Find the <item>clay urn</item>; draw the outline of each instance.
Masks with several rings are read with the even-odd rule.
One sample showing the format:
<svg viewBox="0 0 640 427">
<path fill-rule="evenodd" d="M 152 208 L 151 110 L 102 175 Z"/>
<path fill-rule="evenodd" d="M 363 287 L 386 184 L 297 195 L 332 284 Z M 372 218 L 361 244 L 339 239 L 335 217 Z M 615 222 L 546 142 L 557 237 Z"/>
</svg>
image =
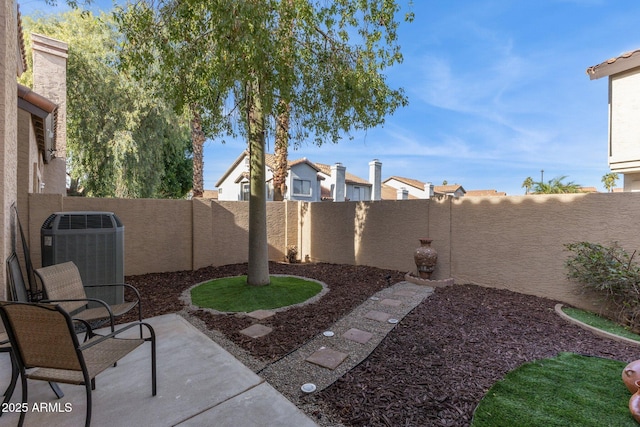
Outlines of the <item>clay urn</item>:
<svg viewBox="0 0 640 427">
<path fill-rule="evenodd" d="M 637 390 L 631 397 L 628 404 L 630 412 L 635 420 L 640 423 L 640 380 L 633 383 Z"/>
<path fill-rule="evenodd" d="M 423 279 L 429 279 L 435 268 L 437 261 L 438 255 L 435 249 L 431 247 L 432 239 L 426 238 L 419 238 L 421 245 L 414 252 L 414 260 L 416 264 L 419 277 Z"/>
<path fill-rule="evenodd" d="M 635 360 L 626 365 L 622 373 L 622 379 L 624 383 L 628 389 L 631 393 L 635 393 L 639 387 L 636 385 L 636 381 L 640 380 L 640 360 Z"/>
</svg>

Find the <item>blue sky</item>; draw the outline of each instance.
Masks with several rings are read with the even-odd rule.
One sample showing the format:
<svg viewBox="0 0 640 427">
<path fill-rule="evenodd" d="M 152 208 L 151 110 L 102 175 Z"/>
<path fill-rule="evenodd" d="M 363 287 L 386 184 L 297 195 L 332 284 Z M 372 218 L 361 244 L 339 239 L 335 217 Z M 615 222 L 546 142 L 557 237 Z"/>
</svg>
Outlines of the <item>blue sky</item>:
<svg viewBox="0 0 640 427">
<path fill-rule="evenodd" d="M 528 175 L 538 182 L 544 169 L 544 181 L 566 174 L 567 180 L 604 191 L 600 178 L 610 171 L 607 164 L 608 88 L 607 78 L 591 81 L 585 72 L 586 68 L 627 51 L 640 48 L 640 2 L 633 0 L 545 0 L 533 1 L 511 0 L 413 0 L 414 23 L 400 25 L 399 38 L 405 61 L 386 72 L 390 86 L 405 88 L 410 104 L 388 117 L 384 126 L 354 135 L 353 139 L 317 147 L 306 143 L 289 153 L 290 159 L 305 157 L 312 161 L 329 164 L 341 161 L 352 174 L 368 178 L 368 162 L 377 157 L 382 163 L 382 179 L 396 175 L 440 184 L 444 181 L 461 184 L 466 190 L 493 189 L 513 195 L 523 194 L 522 183 Z M 215 189 L 215 183 L 246 146 L 245 141 L 207 141 L 205 148 L 205 189 Z M 23 13 L 47 9 L 42 0 L 20 2 Z M 404 12 L 409 1 L 400 0 Z M 273 152 L 273 142 L 269 141 L 268 151 Z"/>
</svg>

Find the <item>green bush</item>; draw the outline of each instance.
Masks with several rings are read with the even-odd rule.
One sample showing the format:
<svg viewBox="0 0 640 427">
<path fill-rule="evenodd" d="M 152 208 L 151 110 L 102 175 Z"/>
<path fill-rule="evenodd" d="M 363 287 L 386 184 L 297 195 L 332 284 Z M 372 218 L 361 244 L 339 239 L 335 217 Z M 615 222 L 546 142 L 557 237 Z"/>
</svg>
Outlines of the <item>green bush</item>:
<svg viewBox="0 0 640 427">
<path fill-rule="evenodd" d="M 563 245 L 573 254 L 566 260 L 565 265 L 568 270 L 567 277 L 584 285 L 589 289 L 605 294 L 610 302 L 618 309 L 617 318 L 618 322 L 629 327 L 636 332 L 640 330 L 640 268 L 634 261 L 635 251 L 630 255 L 615 242 L 610 246 L 587 242 L 577 242 Z"/>
</svg>

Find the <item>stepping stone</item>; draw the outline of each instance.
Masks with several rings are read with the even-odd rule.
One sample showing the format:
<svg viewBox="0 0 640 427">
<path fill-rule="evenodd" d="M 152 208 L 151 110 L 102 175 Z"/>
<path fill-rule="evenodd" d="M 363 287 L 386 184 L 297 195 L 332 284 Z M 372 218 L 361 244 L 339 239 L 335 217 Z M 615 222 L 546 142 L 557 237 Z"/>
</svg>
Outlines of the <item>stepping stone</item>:
<svg viewBox="0 0 640 427">
<path fill-rule="evenodd" d="M 399 290 L 395 292 L 394 291 L 394 295 L 401 296 L 405 296 L 409 297 L 417 295 L 415 291 L 407 290 Z"/>
<path fill-rule="evenodd" d="M 398 307 L 402 304 L 402 300 L 392 299 L 387 298 L 380 301 L 381 304 L 389 306 Z"/>
<path fill-rule="evenodd" d="M 337 367 L 346 359 L 348 355 L 344 353 L 324 347 L 322 347 L 316 351 L 307 358 L 305 360 L 316 365 L 333 370 Z"/>
<path fill-rule="evenodd" d="M 394 315 L 385 312 L 377 311 L 373 310 L 368 312 L 364 315 L 365 318 L 374 320 L 382 322 L 387 322 Z"/>
<path fill-rule="evenodd" d="M 367 343 L 373 336 L 373 334 L 369 332 L 363 331 L 355 328 L 351 328 L 342 335 L 346 339 L 357 342 L 363 344 Z"/>
<path fill-rule="evenodd" d="M 268 310 L 261 309 L 257 310 L 247 313 L 247 316 L 260 320 L 263 320 L 270 317 L 274 316 L 276 313 L 272 311 Z"/>
<path fill-rule="evenodd" d="M 252 338 L 258 338 L 264 336 L 268 334 L 272 331 L 272 328 L 259 324 L 255 324 L 251 326 L 240 331 L 239 332 L 243 334 Z"/>
</svg>

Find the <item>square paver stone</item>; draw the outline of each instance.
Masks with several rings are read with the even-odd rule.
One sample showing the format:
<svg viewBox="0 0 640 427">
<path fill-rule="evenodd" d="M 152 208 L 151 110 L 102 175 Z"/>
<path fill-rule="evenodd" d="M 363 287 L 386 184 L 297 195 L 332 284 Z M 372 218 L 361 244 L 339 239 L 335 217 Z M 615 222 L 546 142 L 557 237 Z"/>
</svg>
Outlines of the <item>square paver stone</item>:
<svg viewBox="0 0 640 427">
<path fill-rule="evenodd" d="M 326 347 L 322 347 L 316 351 L 307 358 L 305 360 L 316 365 L 333 370 L 337 367 L 346 359 L 348 355 L 339 351 L 334 350 Z"/>
<path fill-rule="evenodd" d="M 364 315 L 365 318 L 374 320 L 382 322 L 386 322 L 394 315 L 385 312 L 373 310 L 368 312 Z"/>
<path fill-rule="evenodd" d="M 272 328 L 259 324 L 255 324 L 240 331 L 243 334 L 252 338 L 258 338 L 264 336 L 268 334 L 272 331 Z"/>
<path fill-rule="evenodd" d="M 346 339 L 357 342 L 363 344 L 367 343 L 373 336 L 373 334 L 369 332 L 363 331 L 356 328 L 351 328 L 342 335 Z"/>
<path fill-rule="evenodd" d="M 401 300 L 385 298 L 379 302 L 384 305 L 396 307 L 399 307 L 402 303 L 402 301 Z"/>
<path fill-rule="evenodd" d="M 417 295 L 415 291 L 407 290 L 399 290 L 395 292 L 394 291 L 394 295 L 401 296 L 405 296 L 409 297 Z"/>
<path fill-rule="evenodd" d="M 260 310 L 256 310 L 249 313 L 247 313 L 247 316 L 260 320 L 262 320 L 271 317 L 275 315 L 275 312 L 270 310 L 258 309 Z"/>
</svg>

